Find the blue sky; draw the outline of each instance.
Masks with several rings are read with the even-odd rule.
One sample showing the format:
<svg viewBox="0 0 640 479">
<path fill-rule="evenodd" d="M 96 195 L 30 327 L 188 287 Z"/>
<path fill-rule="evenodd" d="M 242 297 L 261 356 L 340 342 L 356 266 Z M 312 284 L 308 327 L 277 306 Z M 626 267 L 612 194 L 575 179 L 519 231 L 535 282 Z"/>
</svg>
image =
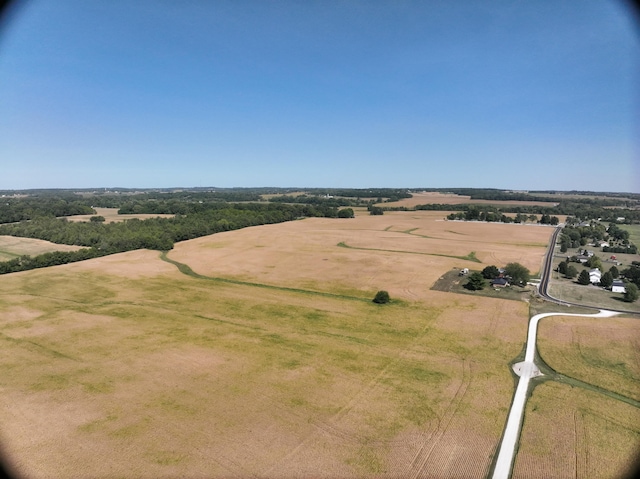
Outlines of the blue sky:
<svg viewBox="0 0 640 479">
<path fill-rule="evenodd" d="M 544 189 L 640 192 L 640 29 L 627 3 L 611 0 L 345 1 L 145 0 L 32 0 L 14 5 L 0 30 L 0 189 L 108 187 L 271 186 L 294 187 L 488 187 L 529 190 Z"/>
</svg>

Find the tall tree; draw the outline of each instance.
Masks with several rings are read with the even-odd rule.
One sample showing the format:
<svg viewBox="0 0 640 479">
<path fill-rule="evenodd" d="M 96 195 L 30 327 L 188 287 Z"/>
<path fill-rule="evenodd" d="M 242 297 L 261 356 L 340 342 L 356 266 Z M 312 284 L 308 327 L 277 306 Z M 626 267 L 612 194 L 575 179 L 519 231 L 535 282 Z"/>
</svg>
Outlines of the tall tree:
<svg viewBox="0 0 640 479">
<path fill-rule="evenodd" d="M 582 285 L 586 285 L 590 284 L 590 277 L 588 271 L 583 269 L 578 277 L 578 283 Z"/>
<path fill-rule="evenodd" d="M 565 276 L 570 279 L 575 278 L 578 274 L 578 272 L 576 268 L 572 265 L 568 265 L 566 268 Z"/>
<path fill-rule="evenodd" d="M 625 290 L 624 299 L 627 302 L 635 302 L 639 297 L 640 296 L 638 288 L 635 284 L 631 283 L 627 283 L 625 286 Z"/>
<path fill-rule="evenodd" d="M 491 265 L 484 268 L 481 273 L 484 279 L 492 279 L 497 278 L 500 274 L 499 270 L 495 265 Z"/>
<path fill-rule="evenodd" d="M 505 274 L 510 277 L 513 284 L 518 284 L 522 285 L 526 284 L 530 277 L 530 273 L 528 269 L 522 265 L 516 262 L 510 263 L 505 266 Z"/>
<path fill-rule="evenodd" d="M 485 279 L 481 273 L 477 272 L 473 272 L 470 276 L 469 274 L 468 282 L 465 284 L 465 288 L 474 291 L 483 289 L 486 285 Z"/>
<path fill-rule="evenodd" d="M 612 274 L 608 271 L 601 276 L 600 285 L 601 286 L 605 288 L 607 288 L 611 287 L 613 282 L 613 278 Z"/>
</svg>

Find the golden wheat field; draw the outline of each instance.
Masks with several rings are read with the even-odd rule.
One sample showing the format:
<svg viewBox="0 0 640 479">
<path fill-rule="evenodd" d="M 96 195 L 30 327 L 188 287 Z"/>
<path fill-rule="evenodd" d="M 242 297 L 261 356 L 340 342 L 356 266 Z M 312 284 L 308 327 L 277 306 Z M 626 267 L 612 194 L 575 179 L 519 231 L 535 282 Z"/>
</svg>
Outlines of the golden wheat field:
<svg viewBox="0 0 640 479">
<path fill-rule="evenodd" d="M 165 217 L 167 218 L 175 216 L 171 214 L 118 214 L 118 208 L 95 207 L 94 209 L 97 213 L 89 215 L 76 215 L 65 217 L 69 221 L 84 221 L 82 222 L 90 221 L 91 216 L 102 216 L 105 220 L 106 223 L 119 222 L 131 219 L 145 219 L 159 217 Z"/>
<path fill-rule="evenodd" d="M 394 212 L 379 216 L 360 214 L 354 219 L 308 219 L 217 234 L 177 244 L 164 261 L 158 252 L 139 250 L 66 265 L 2 276 L 0 294 L 0 438 L 5 459 L 14 471 L 27 477 L 381 477 L 486 477 L 501 434 L 515 385 L 508 363 L 522 351 L 529 316 L 527 303 L 429 290 L 442 273 L 457 267 L 475 269 L 517 261 L 538 272 L 552 228 L 532 226 L 442 221 L 442 212 Z M 378 306 L 370 301 L 379 288 L 390 292 L 392 303 Z"/>
<path fill-rule="evenodd" d="M 640 409 L 584 388 L 577 388 L 555 382 L 547 382 L 537 386 L 527 404 L 519 448 L 512 475 L 513 479 L 546 477 L 559 478 L 618 478 L 631 477 L 640 458 Z"/>
<path fill-rule="evenodd" d="M 473 199 L 469 196 L 450 193 L 430 192 L 423 192 L 419 193 L 413 192 L 411 198 L 404 198 L 396 202 L 392 202 L 381 204 L 381 206 L 403 206 L 410 208 L 420 205 L 429 204 L 439 204 L 454 205 L 463 204 L 498 205 L 496 204 L 511 205 L 516 204 L 524 206 L 527 205 L 550 206 L 555 204 L 551 202 L 531 201 L 509 201 L 487 200 Z"/>
<path fill-rule="evenodd" d="M 81 246 L 63 245 L 57 244 L 42 240 L 29 238 L 21 238 L 17 237 L 0 235 L 0 261 L 7 261 L 20 256 L 25 255 L 35 256 L 44 253 L 56 251 L 75 251 L 83 248 Z"/>
</svg>

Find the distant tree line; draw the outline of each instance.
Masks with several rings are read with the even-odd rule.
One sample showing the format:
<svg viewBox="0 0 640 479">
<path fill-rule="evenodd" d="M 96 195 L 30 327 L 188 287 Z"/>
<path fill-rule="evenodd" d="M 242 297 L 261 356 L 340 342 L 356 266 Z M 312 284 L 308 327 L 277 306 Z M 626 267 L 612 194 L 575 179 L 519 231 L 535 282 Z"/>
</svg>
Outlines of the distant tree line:
<svg viewBox="0 0 640 479">
<path fill-rule="evenodd" d="M 91 214 L 95 212 L 82 198 L 68 197 L 34 197 L 18 198 L 14 197 L 0 198 L 0 223 L 8 223 L 31 219 L 40 216 L 48 216 L 52 217 Z"/>
<path fill-rule="evenodd" d="M 526 215 L 518 212 L 515 217 L 505 215 L 497 208 L 490 206 L 475 206 L 469 208 L 462 212 L 452 213 L 447 216 L 447 219 L 452 220 L 479 221 L 513 223 L 517 223 L 536 222 L 542 224 L 558 225 L 559 221 L 558 217 L 543 214 L 539 221 L 537 215 Z"/>
<path fill-rule="evenodd" d="M 630 210 L 619 208 L 608 208 L 585 205 L 575 201 L 571 201 L 553 206 L 523 205 L 499 205 L 501 206 L 488 205 L 490 211 L 503 213 L 527 214 L 542 214 L 550 216 L 548 217 L 563 215 L 572 216 L 578 221 L 582 220 L 599 219 L 600 221 L 624 224 L 629 224 L 640 223 L 640 209 Z M 416 205 L 414 210 L 451 211 L 466 212 L 480 207 L 476 204 L 426 204 L 424 205 Z M 411 208 L 403 207 L 383 207 L 388 211 L 400 210 L 411 210 Z M 619 218 L 625 218 L 620 221 Z"/>
<path fill-rule="evenodd" d="M 348 209 L 342 212 L 335 208 L 318 209 L 308 205 L 287 205 L 263 203 L 231 204 L 212 204 L 209 208 L 184 215 L 179 214 L 172 218 L 131 219 L 122 222 L 106 223 L 100 221 L 72 222 L 64 218 L 40 217 L 17 223 L 0 225 L 0 235 L 7 235 L 41 239 L 61 244 L 84 246 L 88 248 L 73 252 L 62 252 L 48 253 L 31 258 L 23 256 L 0 264 L 0 273 L 13 272 L 82 260 L 100 256 L 143 248 L 159 250 L 169 250 L 173 248 L 174 243 L 220 232 L 238 229 L 250 226 L 283 222 L 306 216 L 325 216 L 337 218 L 353 216 L 353 210 Z"/>
</svg>

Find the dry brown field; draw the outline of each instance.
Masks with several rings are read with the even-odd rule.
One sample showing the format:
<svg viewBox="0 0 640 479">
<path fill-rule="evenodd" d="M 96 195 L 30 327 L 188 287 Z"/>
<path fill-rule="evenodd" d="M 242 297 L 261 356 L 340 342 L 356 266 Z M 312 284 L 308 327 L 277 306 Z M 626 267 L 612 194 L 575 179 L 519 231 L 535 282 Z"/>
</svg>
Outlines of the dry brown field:
<svg viewBox="0 0 640 479">
<path fill-rule="evenodd" d="M 622 317 L 603 318 L 554 317 L 541 320 L 538 330 L 538 351 L 545 362 L 558 372 L 631 398 L 640 401 L 640 318 Z"/>
<path fill-rule="evenodd" d="M 75 251 L 83 248 L 81 246 L 63 245 L 37 239 L 15 237 L 11 236 L 0 236 L 0 261 L 7 261 L 23 255 L 35 256 L 44 253 L 56 251 Z"/>
<path fill-rule="evenodd" d="M 542 477 L 604 479 L 630 477 L 637 465 L 640 440 L 640 409 L 586 389 L 549 381 L 537 386 L 527 403 L 518 453 L 514 465 L 512 479 L 528 478 L 535 479 Z"/>
<path fill-rule="evenodd" d="M 501 204 L 529 206 L 529 205 L 540 206 L 552 206 L 555 204 L 550 202 L 530 201 L 509 201 L 483 200 L 473 199 L 469 196 L 453 194 L 448 194 L 436 192 L 424 192 L 420 193 L 412 193 L 412 198 L 404 198 L 396 202 L 382 203 L 378 206 L 387 206 L 391 207 L 402 206 L 409 208 L 425 204 L 449 204 L 453 205 L 464 204 L 486 204 L 497 205 Z"/>
<path fill-rule="evenodd" d="M 354 219 L 309 219 L 218 234 L 177 244 L 168 258 L 188 265 L 203 278 L 186 275 L 151 251 L 134 251 L 83 262 L 1 276 L 0 296 L 0 437 L 6 461 L 26 477 L 382 477 L 486 477 L 502 431 L 515 385 L 507 363 L 522 351 L 528 320 L 528 303 L 433 291 L 429 289 L 441 273 L 456 267 L 477 267 L 481 264 L 460 258 L 473 251 L 484 265 L 518 261 L 536 272 L 553 228 L 529 226 L 441 221 L 442 212 L 396 212 L 381 216 L 359 215 Z M 378 289 L 388 289 L 394 302 L 380 307 L 369 301 Z"/>
<path fill-rule="evenodd" d="M 90 220 L 91 216 L 103 216 L 106 223 L 117 222 L 123 221 L 129 219 L 143 219 L 161 217 L 173 217 L 176 215 L 168 214 L 128 214 L 118 215 L 118 208 L 105 208 L 95 207 L 96 214 L 88 215 L 74 215 L 65 217 L 69 221 L 85 222 Z"/>
</svg>

